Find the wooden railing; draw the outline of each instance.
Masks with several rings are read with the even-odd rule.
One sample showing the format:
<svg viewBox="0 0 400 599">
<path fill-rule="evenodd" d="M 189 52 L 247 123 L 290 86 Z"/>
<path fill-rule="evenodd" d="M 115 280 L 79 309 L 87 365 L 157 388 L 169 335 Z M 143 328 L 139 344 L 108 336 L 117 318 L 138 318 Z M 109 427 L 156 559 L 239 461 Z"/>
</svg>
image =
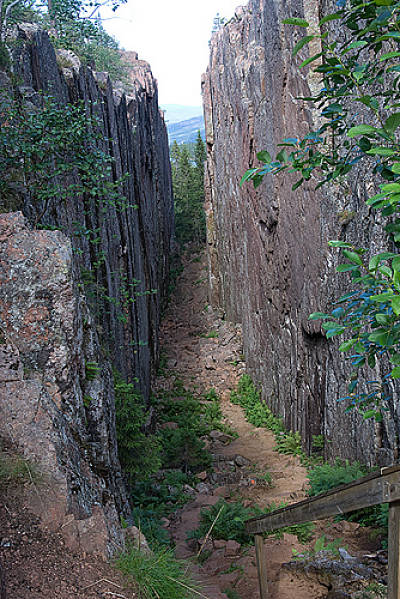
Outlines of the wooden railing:
<svg viewBox="0 0 400 599">
<path fill-rule="evenodd" d="M 389 503 L 388 560 L 388 599 L 400 599 L 400 466 L 392 466 L 380 470 L 349 484 L 338 487 L 326 493 L 277 510 L 266 515 L 250 519 L 246 523 L 247 533 L 255 535 L 256 556 L 261 599 L 268 599 L 267 566 L 267 556 L 264 544 L 263 533 L 277 530 L 284 527 L 317 520 L 383 503 Z"/>
</svg>

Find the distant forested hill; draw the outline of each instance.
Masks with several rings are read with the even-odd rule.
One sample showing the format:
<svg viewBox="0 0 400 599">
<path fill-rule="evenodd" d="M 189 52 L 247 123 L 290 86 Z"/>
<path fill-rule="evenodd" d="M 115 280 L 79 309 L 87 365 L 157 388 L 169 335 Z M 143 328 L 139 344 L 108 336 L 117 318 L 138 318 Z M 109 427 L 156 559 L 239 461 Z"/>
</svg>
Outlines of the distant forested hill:
<svg viewBox="0 0 400 599">
<path fill-rule="evenodd" d="M 178 144 L 187 143 L 191 143 L 196 141 L 197 133 L 200 129 L 201 136 L 204 141 L 205 137 L 205 129 L 203 116 L 198 116 L 178 122 L 172 123 L 166 122 L 168 132 L 170 145 L 176 140 Z"/>
</svg>

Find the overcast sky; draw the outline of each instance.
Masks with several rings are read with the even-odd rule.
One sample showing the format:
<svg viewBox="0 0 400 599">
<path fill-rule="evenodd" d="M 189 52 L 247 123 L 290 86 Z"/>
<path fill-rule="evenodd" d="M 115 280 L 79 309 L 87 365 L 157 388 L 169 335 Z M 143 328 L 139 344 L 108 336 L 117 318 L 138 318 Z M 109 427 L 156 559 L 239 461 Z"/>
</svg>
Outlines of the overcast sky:
<svg viewBox="0 0 400 599">
<path fill-rule="evenodd" d="M 150 62 L 154 76 L 158 79 L 160 104 L 178 104 L 196 106 L 201 105 L 200 86 L 200 79 L 207 66 L 208 60 L 208 41 L 211 35 L 213 19 L 218 11 L 221 16 L 229 18 L 233 15 L 236 7 L 241 4 L 246 4 L 246 0 L 172 0 L 128 0 L 127 4 L 119 7 L 116 13 L 110 13 L 116 18 L 102 21 L 108 32 L 118 39 L 124 49 L 137 51 L 140 58 Z M 111 15 L 102 9 L 101 14 L 104 20 Z"/>
</svg>

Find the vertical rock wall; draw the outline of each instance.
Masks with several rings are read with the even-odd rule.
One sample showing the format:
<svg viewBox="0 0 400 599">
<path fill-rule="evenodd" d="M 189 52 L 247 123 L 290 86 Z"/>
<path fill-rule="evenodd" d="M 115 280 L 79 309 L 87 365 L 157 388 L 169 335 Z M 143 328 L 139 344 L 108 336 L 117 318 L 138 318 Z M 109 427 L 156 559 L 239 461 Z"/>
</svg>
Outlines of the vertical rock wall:
<svg viewBox="0 0 400 599">
<path fill-rule="evenodd" d="M 97 202 L 96 198 L 71 197 L 66 203 L 55 200 L 45 211 L 41 204 L 31 205 L 28 192 L 20 207 L 31 223 L 55 226 L 72 238 L 77 277 L 84 271 L 84 281 L 95 280 L 95 285 L 87 284 L 102 341 L 107 347 L 114 365 L 129 379 L 137 377 L 139 387 L 146 399 L 149 395 L 151 371 L 159 352 L 157 330 L 167 287 L 169 257 L 173 228 L 173 202 L 167 131 L 158 107 L 157 83 L 153 77 L 148 63 L 136 59 L 135 52 L 129 55 L 131 97 L 119 90 L 115 92 L 106 73 L 97 73 L 79 65 L 79 61 L 64 51 L 55 52 L 46 33 L 31 26 L 20 26 L 15 44 L 14 57 L 14 78 L 21 101 L 39 103 L 38 92 L 50 95 L 61 103 L 82 101 L 88 114 L 97 119 L 100 134 L 99 149 L 113 157 L 113 179 L 117 180 L 123 175 L 129 175 L 124 181 L 122 190 L 129 208 L 121 209 L 111 203 Z"/>
<path fill-rule="evenodd" d="M 64 203 L 56 199 L 47 206 L 31 203 L 28 189 L 21 189 L 14 208 L 21 211 L 5 214 L 4 202 L 0 209 L 0 436 L 9 438 L 25 456 L 37 462 L 44 476 L 38 488 L 37 511 L 49 526 L 61 530 L 71 547 L 109 556 L 124 543 L 119 516 L 127 515 L 128 504 L 116 446 L 114 391 L 111 364 L 136 384 L 148 400 L 152 373 L 158 357 L 158 329 L 168 283 L 169 252 L 173 234 L 173 204 L 167 133 L 158 108 L 157 86 L 147 63 L 131 56 L 131 97 L 114 90 L 108 76 L 80 66 L 76 58 L 61 50 L 58 60 L 47 34 L 32 26 L 20 26 L 14 44 L 13 77 L 0 72 L 0 91 L 32 106 L 40 106 L 42 93 L 51 95 L 60 106 L 68 102 L 82 101 L 88 114 L 97 116 L 100 133 L 99 148 L 113 157 L 113 181 L 127 174 L 122 186 L 128 207 L 123 208 L 88 197 L 70 197 Z M 37 220 L 45 228 L 58 230 L 36 230 Z M 90 239 L 94 232 L 97 238 L 94 244 Z"/>
<path fill-rule="evenodd" d="M 327 240 L 342 238 L 376 250 L 384 242 L 380 225 L 372 220 L 362 200 L 367 182 L 355 174 L 347 190 L 337 189 L 316 192 L 314 182 L 307 182 L 293 193 L 290 186 L 297 180 L 289 175 L 266 178 L 256 191 L 250 183 L 239 188 L 239 181 L 246 170 L 257 163 L 255 152 L 266 149 L 275 155 L 279 141 L 286 137 L 303 135 L 315 125 L 315 115 L 296 97 L 309 95 L 309 89 L 319 84 L 303 70 L 299 70 L 290 53 L 302 33 L 281 24 L 287 16 L 305 17 L 309 22 L 317 23 L 323 15 L 322 3 L 303 0 L 250 0 L 247 7 L 238 8 L 234 17 L 212 37 L 210 63 L 203 81 L 203 92 L 207 142 L 206 205 L 211 302 L 225 309 L 226 318 L 243 323 L 244 349 L 250 373 L 261 386 L 263 398 L 275 412 L 283 415 L 287 427 L 301 432 L 306 449 L 310 449 L 313 435 L 325 435 L 327 457 L 336 455 L 369 463 L 389 463 L 397 459 L 399 422 L 397 400 L 391 404 L 391 412 L 383 425 L 376 425 L 359 417 L 355 412 L 345 414 L 343 404 L 336 400 L 346 394 L 346 380 L 350 371 L 337 349 L 338 342 L 326 340 L 320 329 L 320 323 L 307 321 L 310 312 L 329 310 L 329 302 L 343 294 L 343 277 L 335 276 L 334 269 L 338 254 L 328 249 Z M 370 378 L 380 378 L 381 372 L 373 372 Z"/>
</svg>

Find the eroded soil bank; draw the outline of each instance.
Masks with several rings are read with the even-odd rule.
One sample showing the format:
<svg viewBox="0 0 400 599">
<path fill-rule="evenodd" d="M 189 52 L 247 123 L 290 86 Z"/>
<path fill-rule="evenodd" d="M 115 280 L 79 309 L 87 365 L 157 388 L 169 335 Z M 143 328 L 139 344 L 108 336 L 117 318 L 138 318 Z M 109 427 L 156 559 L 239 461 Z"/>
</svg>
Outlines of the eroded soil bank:
<svg viewBox="0 0 400 599">
<path fill-rule="evenodd" d="M 225 423 L 239 434 L 236 439 L 218 435 L 210 437 L 205 441 L 213 456 L 213 473 L 200 473 L 194 499 L 165 523 L 176 545 L 176 556 L 193 560 L 193 570 L 202 583 L 204 595 L 210 599 L 259 597 L 254 546 L 241 546 L 233 541 L 207 540 L 201 551 L 200 561 L 195 558 L 203 544 L 187 538 L 189 533 L 198 526 L 201 508 L 215 505 L 222 496 L 229 501 L 242 500 L 245 506 L 256 504 L 263 508 L 272 503 L 293 503 L 306 497 L 307 484 L 306 469 L 301 464 L 298 456 L 278 454 L 274 449 L 276 443 L 273 433 L 263 428 L 256 428 L 247 422 L 241 408 L 230 401 L 230 394 L 245 371 L 240 326 L 225 321 L 223 314 L 217 313 L 208 305 L 206 261 L 202 252 L 188 252 L 183 259 L 183 271 L 179 277 L 161 330 L 161 341 L 166 361 L 165 373 L 157 381 L 158 390 L 171 389 L 178 378 L 187 388 L 199 394 L 214 388 L 220 397 Z M 366 530 L 354 523 L 325 521 L 315 526 L 313 538 L 308 544 L 301 544 L 295 535 L 286 533 L 280 538 L 269 537 L 265 541 L 268 558 L 269 590 L 272 599 L 317 599 L 328 596 L 332 583 L 286 569 L 283 565 L 291 560 L 294 552 L 301 553 L 314 546 L 315 539 L 324 534 L 328 542 L 339 537 L 352 555 L 361 555 L 377 546 L 371 541 Z M 270 484 L 263 481 L 263 476 L 271 480 Z"/>
</svg>

